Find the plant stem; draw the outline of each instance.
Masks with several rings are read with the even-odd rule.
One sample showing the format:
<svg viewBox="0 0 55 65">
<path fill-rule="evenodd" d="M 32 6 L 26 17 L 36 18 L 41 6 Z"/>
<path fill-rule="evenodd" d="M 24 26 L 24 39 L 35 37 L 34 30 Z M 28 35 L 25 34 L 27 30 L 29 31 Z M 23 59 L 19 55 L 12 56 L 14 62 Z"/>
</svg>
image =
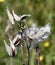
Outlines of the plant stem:
<svg viewBox="0 0 55 65">
<path fill-rule="evenodd" d="M 38 65 L 40 65 L 39 55 L 39 51 L 38 49 L 37 56 L 38 58 L 37 59 Z"/>
<path fill-rule="evenodd" d="M 24 51 L 23 46 L 22 40 L 20 40 L 21 45 L 21 49 L 22 57 L 22 65 L 23 65 L 24 61 L 23 63 L 23 57 L 24 53 L 23 49 Z M 21 35 L 22 37 L 22 33 L 21 31 Z"/>
<path fill-rule="evenodd" d="M 31 49 L 33 50 L 28 50 L 28 56 L 29 54 L 28 61 L 28 65 L 34 65 L 36 54 L 36 53 L 35 49 Z"/>
<path fill-rule="evenodd" d="M 37 65 L 40 65 L 39 54 L 40 56 L 40 51 L 38 46 L 36 47 L 36 51 L 37 61 Z"/>
<path fill-rule="evenodd" d="M 29 47 L 28 50 L 28 65 L 29 65 L 30 58 Z"/>
<path fill-rule="evenodd" d="M 10 57 L 10 65 L 13 65 L 13 59 L 14 58 Z"/>
</svg>

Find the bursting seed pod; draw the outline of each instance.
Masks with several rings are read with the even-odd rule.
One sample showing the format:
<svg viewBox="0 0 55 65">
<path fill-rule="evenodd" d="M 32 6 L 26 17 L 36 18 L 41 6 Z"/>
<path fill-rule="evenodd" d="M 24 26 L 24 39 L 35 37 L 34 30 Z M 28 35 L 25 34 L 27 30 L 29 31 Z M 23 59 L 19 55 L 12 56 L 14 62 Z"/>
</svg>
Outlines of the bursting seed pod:
<svg viewBox="0 0 55 65">
<path fill-rule="evenodd" d="M 31 46 L 35 47 L 35 45 L 36 47 L 38 43 L 42 42 L 48 38 L 49 37 L 51 28 L 49 23 L 44 26 L 40 28 L 36 28 L 36 30 L 34 32 L 33 29 L 29 31 L 29 28 L 27 31 L 27 35 L 28 39 L 32 39 L 31 44 Z M 38 30 L 37 31 L 37 29 L 38 29 Z"/>
<path fill-rule="evenodd" d="M 30 16 L 32 15 L 26 14 L 19 16 L 15 14 L 14 9 L 12 12 L 13 16 L 16 21 L 21 21 L 25 19 L 25 18 Z"/>
<path fill-rule="evenodd" d="M 4 41 L 4 45 L 5 43 L 6 50 L 9 56 L 13 56 L 17 55 L 17 51 L 14 45 L 10 39 L 9 38 L 10 44 L 10 46 L 7 44 L 5 40 Z"/>
<path fill-rule="evenodd" d="M 8 8 L 6 8 L 7 14 L 9 19 L 11 23 L 11 24 L 15 24 L 14 19 Z"/>
</svg>

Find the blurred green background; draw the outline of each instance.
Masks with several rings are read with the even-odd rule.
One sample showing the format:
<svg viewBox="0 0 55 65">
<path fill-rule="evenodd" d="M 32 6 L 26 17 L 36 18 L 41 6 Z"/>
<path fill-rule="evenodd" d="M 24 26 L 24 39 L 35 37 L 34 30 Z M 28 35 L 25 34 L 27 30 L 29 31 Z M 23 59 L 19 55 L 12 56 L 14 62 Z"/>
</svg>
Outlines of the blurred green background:
<svg viewBox="0 0 55 65">
<path fill-rule="evenodd" d="M 51 25 L 51 34 L 49 38 L 49 39 L 44 42 L 40 44 L 39 45 L 41 53 L 40 54 L 40 62 L 41 64 L 39 65 L 55 65 L 55 0 L 0 0 L 0 61 L 1 59 L 0 64 L 1 65 L 1 64 L 4 65 L 3 63 L 5 60 L 6 64 L 5 62 L 6 65 L 10 65 L 10 58 L 7 54 L 4 44 L 3 40 L 5 40 L 3 39 L 7 40 L 7 38 L 5 34 L 6 33 L 4 33 L 8 18 L 7 15 L 6 11 L 6 7 L 7 5 L 10 11 L 14 10 L 17 15 L 27 14 L 31 14 L 31 16 L 28 20 L 27 18 L 28 25 L 32 25 L 30 24 L 34 23 L 38 26 L 43 26 L 48 23 L 52 24 Z M 21 51 L 19 47 L 18 48 L 18 55 L 17 56 L 13 58 L 13 65 L 22 65 L 21 61 L 22 59 L 21 54 L 20 50 Z M 24 55 L 25 56 L 24 59 L 24 60 L 26 63 L 27 65 L 27 60 L 26 62 L 27 58 L 26 60 L 27 57 Z M 26 54 L 26 48 L 24 51 L 25 55 Z"/>
</svg>

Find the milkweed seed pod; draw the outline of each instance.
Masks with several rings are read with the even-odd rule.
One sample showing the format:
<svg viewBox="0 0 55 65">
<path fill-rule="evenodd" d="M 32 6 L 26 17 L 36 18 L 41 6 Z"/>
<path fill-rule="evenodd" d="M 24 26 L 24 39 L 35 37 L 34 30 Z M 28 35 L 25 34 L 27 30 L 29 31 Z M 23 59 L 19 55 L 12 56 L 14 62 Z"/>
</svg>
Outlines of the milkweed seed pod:
<svg viewBox="0 0 55 65">
<path fill-rule="evenodd" d="M 16 21 L 24 21 L 22 20 L 26 19 L 26 17 L 32 16 L 30 14 L 26 14 L 19 16 L 15 14 L 14 9 L 12 12 L 13 16 Z"/>
<path fill-rule="evenodd" d="M 38 28 L 38 32 L 36 29 L 35 31 L 31 30 L 32 31 L 27 30 L 27 35 L 29 39 L 33 39 L 32 40 L 31 46 L 35 47 L 35 45 L 36 47 L 38 43 L 42 42 L 48 38 L 50 34 L 51 27 L 49 23 L 44 26 L 40 28 Z M 35 32 L 36 30 L 36 34 Z"/>
<path fill-rule="evenodd" d="M 4 41 L 5 47 L 7 52 L 9 56 L 13 56 L 17 55 L 17 51 L 14 45 L 10 39 L 9 38 L 10 44 L 10 45 L 7 44 L 5 40 Z"/>
</svg>

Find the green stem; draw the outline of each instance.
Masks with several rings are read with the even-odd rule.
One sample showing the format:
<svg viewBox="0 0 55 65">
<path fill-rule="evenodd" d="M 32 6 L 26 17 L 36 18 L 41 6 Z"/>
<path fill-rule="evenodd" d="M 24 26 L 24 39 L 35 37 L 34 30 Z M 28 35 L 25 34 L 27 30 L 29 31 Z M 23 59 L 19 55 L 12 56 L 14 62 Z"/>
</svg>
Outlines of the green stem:
<svg viewBox="0 0 55 65">
<path fill-rule="evenodd" d="M 10 65 L 13 65 L 13 59 L 14 58 L 10 57 Z"/>
<path fill-rule="evenodd" d="M 29 50 L 29 65 L 34 65 L 36 54 L 36 53 L 35 49 L 31 49 L 33 50 Z"/>
</svg>

